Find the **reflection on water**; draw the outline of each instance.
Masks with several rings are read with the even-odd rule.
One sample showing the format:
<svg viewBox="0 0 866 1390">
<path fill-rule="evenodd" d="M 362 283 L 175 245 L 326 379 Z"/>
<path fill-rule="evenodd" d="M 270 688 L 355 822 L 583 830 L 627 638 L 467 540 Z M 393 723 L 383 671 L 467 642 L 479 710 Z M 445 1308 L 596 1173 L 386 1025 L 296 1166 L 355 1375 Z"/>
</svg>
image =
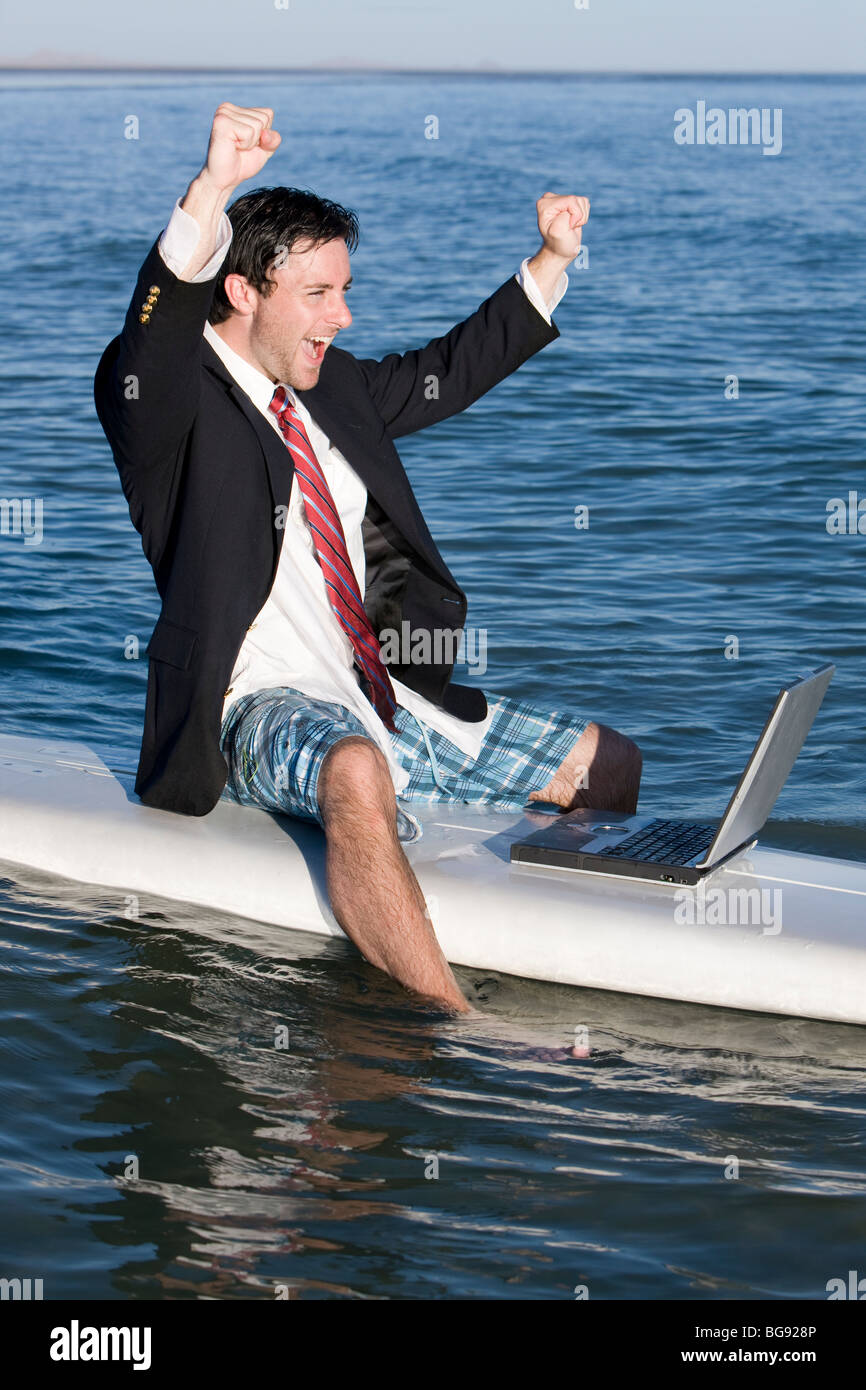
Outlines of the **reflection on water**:
<svg viewBox="0 0 866 1390">
<path fill-rule="evenodd" d="M 453 1022 L 412 1002 L 344 944 L 141 898 L 139 920 L 127 921 L 117 896 L 18 871 L 2 888 L 4 978 L 0 1031 L 13 1062 L 2 1091 L 4 1264 L 46 1280 L 46 1297 L 570 1297 L 585 1283 L 592 1297 L 821 1297 L 827 1280 L 845 1269 L 864 1232 L 862 1146 L 866 1105 L 866 1030 L 579 990 L 470 971 L 459 972 L 482 1013 Z M 588 1043 L 587 1057 L 570 1055 L 577 1035 Z"/>
</svg>

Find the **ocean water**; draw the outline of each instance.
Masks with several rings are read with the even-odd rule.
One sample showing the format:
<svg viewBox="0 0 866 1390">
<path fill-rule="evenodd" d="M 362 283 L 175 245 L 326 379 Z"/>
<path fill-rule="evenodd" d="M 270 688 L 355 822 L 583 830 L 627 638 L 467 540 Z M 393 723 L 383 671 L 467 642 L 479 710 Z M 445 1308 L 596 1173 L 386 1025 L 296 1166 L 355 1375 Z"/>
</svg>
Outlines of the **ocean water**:
<svg viewBox="0 0 866 1390">
<path fill-rule="evenodd" d="M 140 262 L 204 157 L 211 114 L 221 100 L 274 107 L 283 142 L 264 179 L 312 188 L 357 209 L 362 229 L 344 348 L 367 357 L 424 343 L 470 312 L 537 248 L 534 201 L 546 188 L 589 195 L 588 255 L 554 316 L 563 336 L 465 414 L 399 445 L 431 529 L 468 596 L 476 646 L 468 678 L 486 688 L 574 709 L 632 734 L 644 750 L 642 809 L 709 815 L 721 809 L 782 679 L 830 659 L 837 675 L 766 833 L 767 842 L 866 860 L 866 536 L 857 530 L 856 500 L 866 499 L 862 224 L 864 81 L 808 78 L 580 78 L 6 74 L 2 79 L 0 497 L 38 499 L 43 511 L 38 545 L 6 526 L 0 537 L 0 732 L 80 740 L 136 758 L 147 663 L 124 659 L 128 636 L 148 639 L 159 605 L 91 400 L 92 370 L 122 320 Z M 0 1275 L 43 1277 L 46 1298 L 272 1298 L 279 1282 L 299 1298 L 569 1298 L 727 1299 L 825 1298 L 826 1281 L 861 1266 L 866 1226 L 863 1165 L 866 1032 L 857 1028 L 730 1012 L 461 972 L 484 1016 L 452 1024 L 415 1005 L 341 941 L 314 940 L 153 898 L 130 923 L 117 896 L 2 865 L 0 906 Z M 707 106 L 782 108 L 783 149 L 675 144 L 674 111 Z M 828 504 L 856 496 L 846 535 L 828 532 Z M 591 1027 L 593 1052 L 581 1062 L 565 1056 L 577 1024 Z M 274 1051 L 274 1022 L 290 1027 L 291 1052 Z"/>
</svg>

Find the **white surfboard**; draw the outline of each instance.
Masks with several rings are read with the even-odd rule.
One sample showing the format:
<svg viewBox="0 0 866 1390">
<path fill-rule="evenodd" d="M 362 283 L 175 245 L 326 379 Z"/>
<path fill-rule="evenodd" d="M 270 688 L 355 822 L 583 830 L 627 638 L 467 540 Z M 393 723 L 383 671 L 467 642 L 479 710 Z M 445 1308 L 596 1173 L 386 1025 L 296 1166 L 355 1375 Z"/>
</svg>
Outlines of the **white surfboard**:
<svg viewBox="0 0 866 1390">
<path fill-rule="evenodd" d="M 444 951 L 451 963 L 559 983 L 757 1011 L 866 1025 L 866 864 L 757 847 L 732 859 L 696 890 L 510 863 L 510 843 L 535 829 L 523 815 L 463 806 L 412 807 L 424 826 L 423 839 L 406 847 Z M 133 771 L 79 743 L 0 735 L 0 860 L 117 891 L 119 896 L 141 892 L 229 913 L 255 921 L 327 935 L 342 935 L 328 905 L 324 881 L 324 839 L 317 826 L 221 801 L 206 817 L 196 818 L 145 808 L 133 794 Z"/>
</svg>

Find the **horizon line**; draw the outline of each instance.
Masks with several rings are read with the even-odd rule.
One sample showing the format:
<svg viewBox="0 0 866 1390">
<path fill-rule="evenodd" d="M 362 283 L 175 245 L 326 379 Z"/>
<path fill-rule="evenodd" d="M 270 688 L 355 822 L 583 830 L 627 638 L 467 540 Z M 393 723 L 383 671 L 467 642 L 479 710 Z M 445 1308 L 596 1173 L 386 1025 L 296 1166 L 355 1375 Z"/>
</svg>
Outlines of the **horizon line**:
<svg viewBox="0 0 866 1390">
<path fill-rule="evenodd" d="M 34 64 L 26 61 L 6 62 L 0 60 L 0 73 L 46 73 L 55 74 L 88 73 L 220 74 L 280 76 L 331 73 L 413 76 L 562 77 L 619 78 L 718 77 L 830 77 L 849 78 L 866 76 L 866 70 L 813 69 L 768 69 L 760 68 L 744 70 L 687 68 L 663 70 L 633 69 L 590 69 L 506 68 L 495 65 L 455 68 L 414 68 L 350 63 L 325 64 L 302 67 L 278 67 L 144 64 L 130 64 L 110 61 L 48 64 Z"/>
</svg>

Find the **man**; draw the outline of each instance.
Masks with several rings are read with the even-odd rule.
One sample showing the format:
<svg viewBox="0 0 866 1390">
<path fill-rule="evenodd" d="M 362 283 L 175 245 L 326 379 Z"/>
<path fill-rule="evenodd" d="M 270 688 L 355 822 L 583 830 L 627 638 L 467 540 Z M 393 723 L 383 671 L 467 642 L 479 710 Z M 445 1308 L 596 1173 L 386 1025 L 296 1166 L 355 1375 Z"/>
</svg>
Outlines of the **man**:
<svg viewBox="0 0 866 1390">
<path fill-rule="evenodd" d="M 95 377 L 95 403 L 163 603 L 152 638 L 143 741 L 135 789 L 147 805 L 198 816 L 211 811 L 225 788 L 235 800 L 316 820 L 325 832 L 327 885 L 334 916 L 369 961 L 451 1012 L 470 1010 L 436 939 L 401 843 L 422 833 L 408 806 L 415 800 L 461 800 L 521 808 L 528 799 L 633 811 L 637 803 L 641 753 L 625 736 L 580 716 L 548 712 L 451 683 L 453 660 L 442 660 L 441 634 L 461 631 L 467 603 L 428 532 L 392 440 L 458 413 L 558 335 L 548 312 L 561 299 L 589 210 L 587 199 L 546 193 L 537 203 L 542 248 L 464 322 L 420 350 L 362 361 L 332 344 L 353 319 L 345 302 L 358 227 L 354 215 L 333 202 L 291 188 L 259 189 L 226 205 L 239 184 L 257 176 L 281 142 L 270 110 L 223 103 L 215 114 L 206 161 L 144 262 L 122 332 L 105 350 Z M 405 629 L 424 659 L 384 665 L 380 633 Z"/>
</svg>

